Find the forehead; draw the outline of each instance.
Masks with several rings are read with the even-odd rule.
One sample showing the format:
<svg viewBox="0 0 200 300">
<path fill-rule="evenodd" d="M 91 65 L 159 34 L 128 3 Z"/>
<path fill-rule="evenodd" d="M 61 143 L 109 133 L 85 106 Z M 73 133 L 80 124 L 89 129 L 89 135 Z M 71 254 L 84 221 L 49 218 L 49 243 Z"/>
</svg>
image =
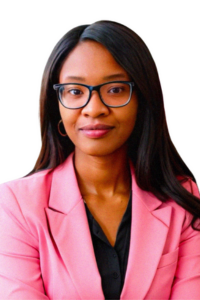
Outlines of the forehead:
<svg viewBox="0 0 200 300">
<path fill-rule="evenodd" d="M 110 52 L 101 44 L 94 41 L 88 41 L 88 40 L 80 43 L 71 51 L 64 62 L 63 66 L 62 66 L 59 78 L 60 82 L 67 82 L 66 80 L 70 77 L 80 77 L 81 81 L 86 80 L 92 80 L 99 79 L 117 74 L 124 80 L 129 80 L 129 77 L 127 73 L 116 61 Z M 119 80 L 120 78 L 115 78 Z"/>
</svg>

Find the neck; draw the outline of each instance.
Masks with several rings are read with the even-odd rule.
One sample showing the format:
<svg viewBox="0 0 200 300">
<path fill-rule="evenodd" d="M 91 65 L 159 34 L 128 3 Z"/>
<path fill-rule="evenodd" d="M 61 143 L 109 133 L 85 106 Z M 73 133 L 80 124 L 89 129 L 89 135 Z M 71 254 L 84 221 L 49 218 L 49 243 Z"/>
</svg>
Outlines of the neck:
<svg viewBox="0 0 200 300">
<path fill-rule="evenodd" d="M 106 156 L 91 156 L 84 153 L 76 149 L 75 152 L 75 167 L 80 190 L 84 198 L 89 194 L 104 197 L 111 197 L 117 194 L 126 194 L 130 192 L 130 186 L 131 182 L 130 177 L 129 162 L 128 157 L 126 151 L 116 151 L 116 152 Z"/>
</svg>

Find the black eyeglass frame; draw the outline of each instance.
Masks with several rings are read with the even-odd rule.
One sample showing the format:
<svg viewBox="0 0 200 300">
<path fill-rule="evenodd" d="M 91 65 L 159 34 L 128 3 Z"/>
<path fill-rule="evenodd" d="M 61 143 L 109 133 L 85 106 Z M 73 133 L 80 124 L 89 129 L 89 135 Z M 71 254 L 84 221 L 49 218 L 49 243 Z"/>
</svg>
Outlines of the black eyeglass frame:
<svg viewBox="0 0 200 300">
<path fill-rule="evenodd" d="M 72 83 L 54 84 L 53 86 L 54 90 L 56 90 L 58 98 L 60 102 L 65 108 L 72 109 L 77 109 L 85 107 L 89 102 L 91 98 L 92 91 L 97 91 L 100 98 L 100 99 L 105 106 L 115 108 L 126 106 L 130 101 L 132 96 L 133 88 L 135 85 L 136 84 L 132 81 L 111 81 L 99 85 L 93 86 L 88 85 L 80 83 Z M 100 88 L 105 85 L 109 84 L 111 83 L 124 83 L 129 85 L 130 87 L 130 93 L 129 98 L 126 103 L 116 106 L 106 104 L 102 98 L 100 91 Z M 60 88 L 63 86 L 68 85 L 73 85 L 71 84 L 83 86 L 89 89 L 89 94 L 88 99 L 84 105 L 74 108 L 68 107 L 65 105 L 64 105 L 62 101 Z"/>
</svg>

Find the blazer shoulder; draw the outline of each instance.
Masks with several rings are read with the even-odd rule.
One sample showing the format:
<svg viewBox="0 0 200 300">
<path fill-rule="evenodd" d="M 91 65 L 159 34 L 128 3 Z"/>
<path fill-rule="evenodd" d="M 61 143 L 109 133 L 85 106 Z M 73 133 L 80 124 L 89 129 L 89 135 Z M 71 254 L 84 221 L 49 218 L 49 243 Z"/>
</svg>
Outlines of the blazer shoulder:
<svg viewBox="0 0 200 300">
<path fill-rule="evenodd" d="M 10 209 L 14 208 L 16 204 L 20 206 L 23 210 L 28 210 L 32 209 L 33 211 L 38 209 L 39 207 L 43 207 L 47 205 L 51 187 L 52 174 L 52 170 L 47 170 L 41 171 L 32 175 L 15 180 L 1 184 L 0 187 L 0 205 L 6 207 Z"/>
<path fill-rule="evenodd" d="M 190 178 L 187 178 L 182 181 L 182 185 L 185 189 L 198 198 L 200 198 L 200 195 L 198 187 L 196 183 Z"/>
<path fill-rule="evenodd" d="M 189 231 L 194 232 L 191 226 L 191 222 L 193 218 L 193 214 L 192 214 L 187 210 L 181 206 L 172 199 L 167 200 L 169 201 L 163 203 L 162 206 L 171 206 L 173 210 L 174 218 L 174 219 L 178 221 L 178 220 L 181 221 L 182 225 L 182 232 L 184 232 L 186 228 Z M 189 178 L 185 178 L 185 179 L 180 181 L 182 187 L 194 196 L 195 196 L 197 201 L 200 201 L 200 195 L 199 190 L 197 185 L 193 180 Z M 195 224 L 200 230 L 200 221 L 198 218 Z"/>
</svg>

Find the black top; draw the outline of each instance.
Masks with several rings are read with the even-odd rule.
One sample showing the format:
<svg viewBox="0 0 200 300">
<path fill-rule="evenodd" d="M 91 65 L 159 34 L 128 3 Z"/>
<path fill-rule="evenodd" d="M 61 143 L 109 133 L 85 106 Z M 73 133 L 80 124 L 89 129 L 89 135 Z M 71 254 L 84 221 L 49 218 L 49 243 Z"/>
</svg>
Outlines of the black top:
<svg viewBox="0 0 200 300">
<path fill-rule="evenodd" d="M 129 251 L 130 238 L 131 222 L 131 217 L 132 197 L 131 195 L 129 201 L 121 222 L 118 229 L 116 240 L 114 247 L 112 247 L 100 226 L 94 218 L 90 212 L 86 204 L 86 209 L 89 225 L 95 253 L 97 263 L 99 271 L 102 281 L 102 288 L 104 293 L 105 299 L 120 299 L 120 295 L 123 287 L 126 271 Z"/>
</svg>

